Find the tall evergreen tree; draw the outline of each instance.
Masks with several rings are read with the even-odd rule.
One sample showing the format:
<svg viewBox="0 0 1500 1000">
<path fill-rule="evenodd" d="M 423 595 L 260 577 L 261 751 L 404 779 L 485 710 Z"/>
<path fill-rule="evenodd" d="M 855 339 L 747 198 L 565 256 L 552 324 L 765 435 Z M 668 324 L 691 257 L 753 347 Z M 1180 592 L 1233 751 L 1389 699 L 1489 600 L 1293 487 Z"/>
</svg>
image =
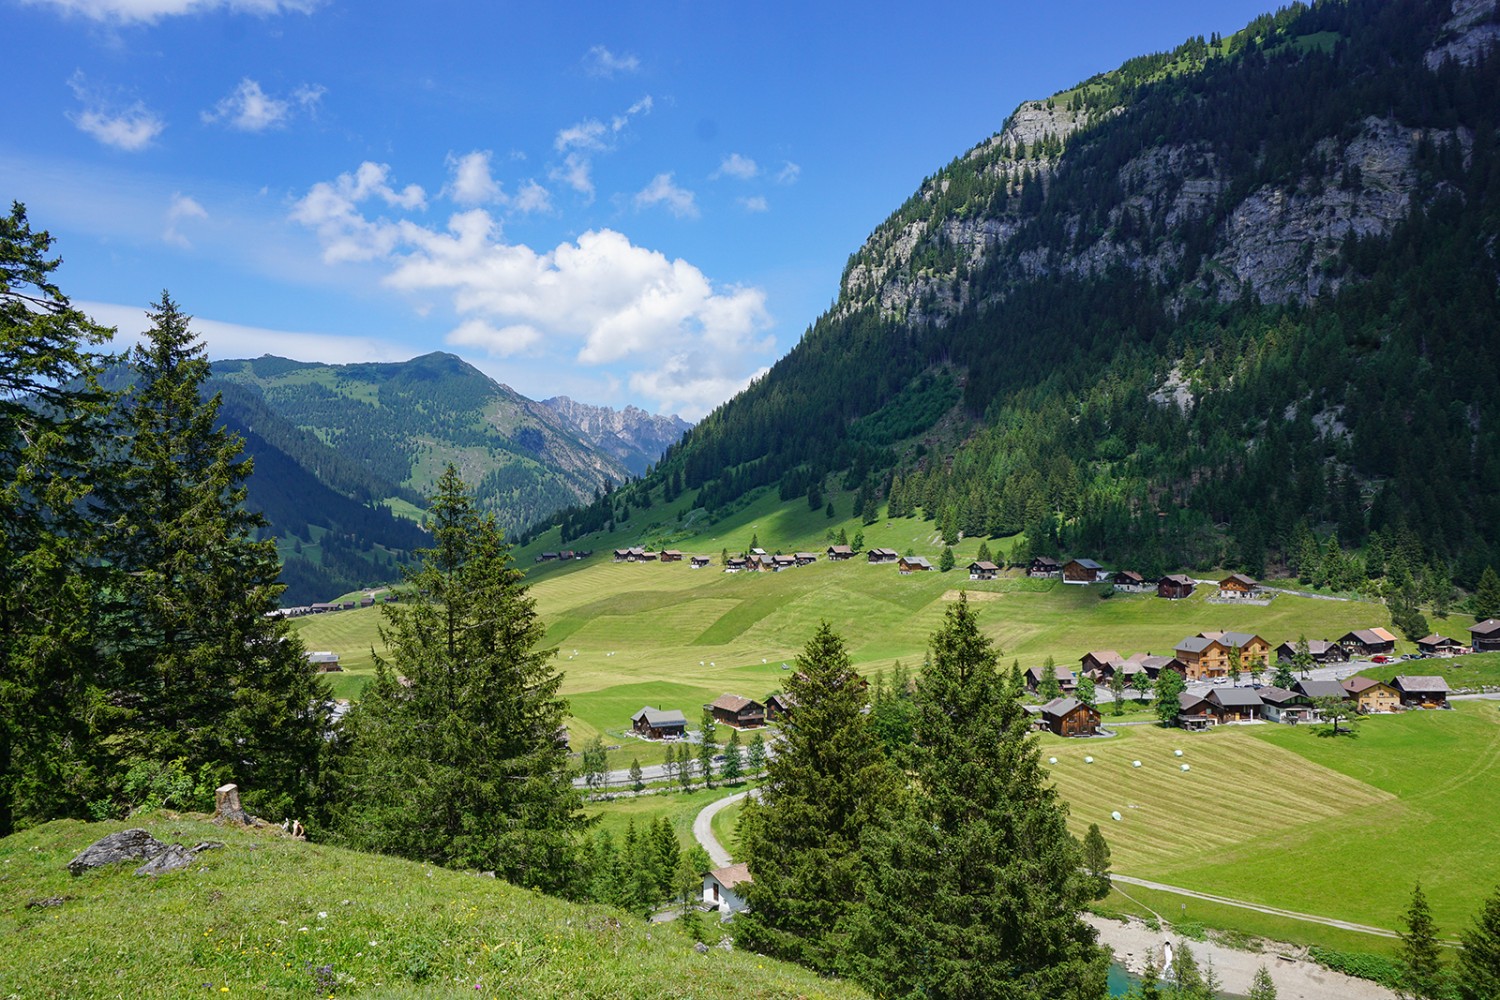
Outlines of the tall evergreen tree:
<svg viewBox="0 0 1500 1000">
<path fill-rule="evenodd" d="M 1249 994 L 1249 1000 L 1277 1000 L 1277 990 L 1266 966 L 1262 964 L 1257 970 L 1253 979 Z"/>
<path fill-rule="evenodd" d="M 51 279 L 61 260 L 51 256 L 53 240 L 46 232 L 33 232 L 23 206 L 17 203 L 0 220 L 0 838 L 29 821 L 81 813 L 84 803 L 64 774 L 71 755 L 65 749 L 88 744 L 90 735 L 78 707 L 95 699 L 86 696 L 94 673 L 92 595 L 97 591 L 82 574 L 91 556 L 79 519 L 80 506 L 97 474 L 95 442 L 107 400 L 97 383 L 98 368 L 87 349 L 106 340 L 110 332 L 79 312 Z"/>
<path fill-rule="evenodd" d="M 853 670 L 842 638 L 825 622 L 807 643 L 786 686 L 797 707 L 783 722 L 775 756 L 767 762 L 768 779 L 761 802 L 746 811 L 740 838 L 755 881 L 747 888 L 751 911 L 736 918 L 739 937 L 747 947 L 832 972 L 847 971 L 849 920 L 859 903 L 860 831 L 874 822 L 893 790 L 893 777 L 865 707 L 867 699 L 860 676 Z"/>
<path fill-rule="evenodd" d="M 1483 1000 L 1500 996 L 1500 888 L 1485 901 L 1470 927 L 1460 933 L 1461 947 L 1457 956 L 1457 967 L 1454 981 L 1460 1000 Z"/>
<path fill-rule="evenodd" d="M 724 760 L 721 770 L 721 776 L 724 782 L 731 784 L 738 783 L 744 775 L 744 766 L 743 749 L 737 729 L 731 729 L 730 737 L 725 747 Z"/>
<path fill-rule="evenodd" d="M 1153 705 L 1155 714 L 1163 726 L 1173 726 L 1181 710 L 1179 695 L 1186 690 L 1186 683 L 1181 673 L 1171 669 L 1163 669 L 1157 678 Z"/>
<path fill-rule="evenodd" d="M 1425 896 L 1418 882 L 1414 887 L 1410 903 L 1402 919 L 1406 929 L 1400 932 L 1401 944 L 1398 955 L 1401 968 L 1400 980 L 1396 991 L 1401 1000 L 1440 1000 L 1445 996 L 1447 978 L 1442 965 L 1436 931 Z"/>
<path fill-rule="evenodd" d="M 1500 616 L 1500 577 L 1492 566 L 1487 566 L 1481 576 L 1475 592 L 1471 600 L 1472 610 L 1477 619 L 1484 620 Z"/>
<path fill-rule="evenodd" d="M 1065 811 L 1042 768 L 1023 708 L 1006 691 L 996 669 L 996 651 L 979 630 L 974 612 L 961 594 L 932 640 L 932 664 L 917 683 L 918 716 L 908 792 L 890 823 L 871 828 L 863 842 L 868 859 L 865 918 L 857 938 L 862 961 L 858 977 L 878 996 L 1050 998 L 1103 998 L 1109 957 L 1077 914 L 1093 895 L 1078 844 L 1066 830 Z"/>
<path fill-rule="evenodd" d="M 282 590 L 274 540 L 256 540 L 266 522 L 244 506 L 252 462 L 243 456 L 243 441 L 219 424 L 220 397 L 201 396 L 210 367 L 188 318 L 166 292 L 148 314 L 152 325 L 128 359 L 134 382 L 122 405 L 124 470 L 97 489 L 92 510 L 101 524 L 105 557 L 121 577 L 105 615 L 112 700 L 123 709 L 107 722 L 105 742 L 123 763 L 179 761 L 206 786 L 231 778 L 242 786 L 247 807 L 275 815 L 300 815 L 310 804 L 326 744 L 329 692 L 304 658 L 302 647 L 280 618 L 267 618 Z"/>
<path fill-rule="evenodd" d="M 420 568 L 407 573 L 412 600 L 383 606 L 382 639 L 390 653 L 376 659 L 376 677 L 348 719 L 349 744 L 337 817 L 337 835 L 350 845 L 451 866 L 493 870 L 514 883 L 562 893 L 574 891 L 576 834 L 585 826 L 579 793 L 571 786 L 565 744 L 558 736 L 568 706 L 558 693 L 562 678 L 551 663 L 555 650 L 537 648 L 545 630 L 492 516 L 481 516 L 456 470 L 450 465 L 439 481 L 431 507 L 434 547 L 422 551 Z"/>
</svg>

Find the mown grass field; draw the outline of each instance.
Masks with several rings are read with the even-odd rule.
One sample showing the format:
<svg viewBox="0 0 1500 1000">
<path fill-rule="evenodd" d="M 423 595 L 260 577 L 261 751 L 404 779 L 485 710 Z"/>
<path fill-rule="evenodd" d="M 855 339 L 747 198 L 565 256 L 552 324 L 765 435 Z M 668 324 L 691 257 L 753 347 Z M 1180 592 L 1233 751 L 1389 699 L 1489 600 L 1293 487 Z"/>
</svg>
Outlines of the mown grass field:
<svg viewBox="0 0 1500 1000">
<path fill-rule="evenodd" d="M 1454 709 L 1368 718 L 1353 737 L 1327 738 L 1327 726 L 1241 726 L 1200 734 L 1130 726 L 1114 739 L 1074 741 L 1043 737 L 1043 758 L 1071 809 L 1070 823 L 1077 834 L 1096 821 L 1110 842 L 1116 872 L 1253 902 L 1393 929 L 1419 877 L 1439 925 L 1452 935 L 1500 883 L 1500 863 L 1485 817 L 1500 815 L 1500 712 L 1494 702 L 1466 702 Z M 1325 940 L 1324 928 L 1302 929 L 1316 940 Z"/>
<path fill-rule="evenodd" d="M 738 951 L 695 954 L 690 938 L 671 927 L 643 925 L 639 919 L 606 907 L 573 905 L 486 878 L 290 840 L 284 836 L 225 829 L 191 819 L 159 818 L 131 823 L 55 822 L 0 840 L 0 996 L 49 998 L 238 996 L 311 997 L 358 995 L 401 998 L 466 996 L 679 998 L 851 998 L 865 995 L 855 988 L 779 962 Z M 134 877 L 131 864 L 71 877 L 64 865 L 92 841 L 129 825 L 144 826 L 161 840 L 225 842 L 188 869 L 151 879 Z M 28 905 L 55 898 L 57 905 Z"/>
</svg>

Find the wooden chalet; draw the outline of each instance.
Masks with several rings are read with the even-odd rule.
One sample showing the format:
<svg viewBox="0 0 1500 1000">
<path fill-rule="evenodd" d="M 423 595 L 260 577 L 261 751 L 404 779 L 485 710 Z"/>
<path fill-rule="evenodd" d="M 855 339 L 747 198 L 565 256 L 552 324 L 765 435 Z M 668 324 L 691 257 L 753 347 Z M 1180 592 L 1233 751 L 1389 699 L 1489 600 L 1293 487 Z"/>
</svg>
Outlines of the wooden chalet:
<svg viewBox="0 0 1500 1000">
<path fill-rule="evenodd" d="M 749 569 L 749 562 L 747 558 L 743 556 L 737 556 L 726 559 L 724 572 L 729 573 L 736 573 Z"/>
<path fill-rule="evenodd" d="M 1061 567 L 1061 579 L 1066 584 L 1086 585 L 1102 581 L 1109 575 L 1099 563 L 1091 559 L 1078 558 L 1069 561 Z"/>
<path fill-rule="evenodd" d="M 934 568 L 926 558 L 918 556 L 908 556 L 899 558 L 898 567 L 899 575 L 909 575 L 915 572 L 931 572 Z"/>
<path fill-rule="evenodd" d="M 1210 709 L 1211 707 L 1203 696 L 1185 691 L 1179 693 L 1179 711 L 1176 722 L 1181 728 L 1191 731 L 1203 731 L 1217 724 L 1217 718 Z"/>
<path fill-rule="evenodd" d="M 1377 714 L 1395 712 L 1401 707 L 1401 694 L 1390 685 L 1373 678 L 1359 677 L 1351 677 L 1342 681 L 1341 685 L 1362 714 Z"/>
<path fill-rule="evenodd" d="M 1258 596 L 1259 592 L 1259 584 L 1253 579 L 1243 574 L 1235 573 L 1221 580 L 1218 585 L 1218 598 L 1223 599 L 1246 599 Z"/>
<path fill-rule="evenodd" d="M 798 567 L 809 565 L 815 562 L 817 558 L 817 554 L 810 552 L 795 552 L 793 556 L 795 563 Z"/>
<path fill-rule="evenodd" d="M 1182 574 L 1173 574 L 1164 577 L 1159 580 L 1156 588 L 1158 597 L 1166 599 L 1180 599 L 1189 597 L 1194 593 L 1195 583 L 1192 577 Z"/>
<path fill-rule="evenodd" d="M 766 724 L 766 707 L 761 703 L 737 694 L 723 694 L 705 707 L 710 711 L 715 721 L 739 729 L 758 728 Z"/>
<path fill-rule="evenodd" d="M 1129 669 L 1128 664 L 1138 664 L 1142 671 L 1153 680 L 1157 679 L 1163 670 L 1171 669 L 1186 677 L 1186 666 L 1175 657 L 1162 656 L 1145 653 L 1136 653 L 1127 659 L 1127 673 Z"/>
<path fill-rule="evenodd" d="M 970 564 L 968 568 L 970 580 L 995 580 L 999 572 L 998 564 L 988 561 L 976 561 Z"/>
<path fill-rule="evenodd" d="M 749 908 L 741 887 L 754 882 L 747 863 L 742 862 L 707 872 L 704 876 L 703 887 L 703 901 L 705 906 L 720 911 L 721 919 Z"/>
<path fill-rule="evenodd" d="M 1396 637 L 1385 628 L 1377 628 L 1355 630 L 1345 634 L 1338 641 L 1348 655 L 1367 657 L 1378 655 L 1390 655 L 1394 653 Z"/>
<path fill-rule="evenodd" d="M 1049 731 L 1059 736 L 1069 737 L 1097 735 L 1101 717 L 1096 709 L 1074 698 L 1062 697 L 1051 701 L 1041 707 L 1040 716 Z"/>
<path fill-rule="evenodd" d="M 677 550 L 662 550 L 659 555 L 660 562 L 664 563 L 673 562 L 680 562 L 683 558 L 683 554 Z"/>
<path fill-rule="evenodd" d="M 1449 657 L 1455 655 L 1464 648 L 1461 643 L 1449 637 L 1434 633 L 1418 640 L 1416 644 L 1420 653 L 1430 657 Z"/>
<path fill-rule="evenodd" d="M 1156 581 L 1150 580 L 1141 574 L 1131 570 L 1125 570 L 1115 573 L 1112 579 L 1112 584 L 1115 590 L 1122 592 L 1143 593 L 1153 589 L 1156 585 Z"/>
<path fill-rule="evenodd" d="M 1471 636 L 1471 646 L 1474 652 L 1500 651 L 1500 619 L 1490 618 L 1477 623 L 1469 629 Z"/>
<path fill-rule="evenodd" d="M 648 707 L 644 707 L 632 716 L 632 729 L 638 735 L 644 738 L 653 740 L 666 739 L 679 739 L 685 736 L 687 722 L 682 712 L 677 710 L 665 711 Z"/>
<path fill-rule="evenodd" d="M 1308 651 L 1314 662 L 1322 665 L 1347 661 L 1347 655 L 1342 646 L 1335 642 L 1323 640 L 1308 640 Z M 1296 655 L 1296 642 L 1284 642 L 1276 648 L 1275 657 L 1278 662 L 1293 663 Z"/>
<path fill-rule="evenodd" d="M 826 550 L 827 558 L 831 561 L 844 561 L 852 558 L 854 554 L 852 547 L 848 545 L 833 545 Z"/>
<path fill-rule="evenodd" d="M 1240 649 L 1241 669 L 1247 674 L 1266 665 L 1270 645 L 1258 635 L 1234 632 L 1206 632 L 1181 640 L 1174 649 L 1177 659 L 1182 662 L 1186 679 L 1192 681 L 1210 680 L 1228 677 L 1230 649 Z"/>
<path fill-rule="evenodd" d="M 1229 687 L 1212 689 L 1204 698 L 1219 725 L 1255 721 L 1261 715 L 1263 703 L 1257 691 L 1251 688 Z"/>
<path fill-rule="evenodd" d="M 897 550 L 881 548 L 870 548 L 867 553 L 867 560 L 869 564 L 896 563 L 901 557 Z"/>
<path fill-rule="evenodd" d="M 777 722 L 785 720 L 795 708 L 797 702 L 790 694 L 778 692 L 769 696 L 765 704 L 765 717 L 768 722 Z"/>
<path fill-rule="evenodd" d="M 615 562 L 635 563 L 656 560 L 659 556 L 654 552 L 649 552 L 642 547 L 633 547 L 613 550 L 613 558 Z"/>
<path fill-rule="evenodd" d="M 1073 671 L 1066 667 L 1056 665 L 1053 669 L 1061 690 L 1065 693 L 1076 691 L 1077 685 L 1077 679 Z M 1028 690 L 1035 692 L 1040 688 L 1046 667 L 1033 667 L 1027 669 L 1022 676 Z"/>
<path fill-rule="evenodd" d="M 777 554 L 770 557 L 776 572 L 789 568 L 794 568 L 801 565 L 793 554 Z"/>
<path fill-rule="evenodd" d="M 1057 560 L 1044 556 L 1036 556 L 1030 563 L 1027 572 L 1027 576 L 1039 578 L 1051 578 L 1061 576 L 1061 565 Z"/>
<path fill-rule="evenodd" d="M 779 568 L 771 557 L 766 555 L 752 552 L 748 557 L 747 562 L 747 568 L 752 571 L 761 572 L 775 572 Z"/>
<path fill-rule="evenodd" d="M 1096 681 L 1108 681 L 1116 671 L 1124 667 L 1126 661 L 1116 650 L 1096 650 L 1084 654 L 1080 659 L 1079 674 L 1089 676 Z"/>
<path fill-rule="evenodd" d="M 1302 693 L 1272 686 L 1260 688 L 1258 693 L 1262 703 L 1261 714 L 1267 721 L 1293 725 L 1313 721 L 1315 713 L 1311 698 Z"/>
<path fill-rule="evenodd" d="M 1418 676 L 1396 676 L 1389 685 L 1398 692 L 1402 706 L 1410 708 L 1448 708 L 1449 688 L 1444 677 L 1432 675 Z"/>
<path fill-rule="evenodd" d="M 318 673 L 342 672 L 339 654 L 331 651 L 311 651 L 304 653 L 307 661 Z"/>
<path fill-rule="evenodd" d="M 693 556 L 690 560 L 690 568 L 696 569 L 708 567 L 711 561 L 709 556 Z"/>
<path fill-rule="evenodd" d="M 1350 697 L 1349 693 L 1342 683 L 1332 680 L 1320 680 L 1304 679 L 1297 682 L 1294 689 L 1310 699 L 1329 698 L 1337 698 L 1346 700 Z"/>
</svg>

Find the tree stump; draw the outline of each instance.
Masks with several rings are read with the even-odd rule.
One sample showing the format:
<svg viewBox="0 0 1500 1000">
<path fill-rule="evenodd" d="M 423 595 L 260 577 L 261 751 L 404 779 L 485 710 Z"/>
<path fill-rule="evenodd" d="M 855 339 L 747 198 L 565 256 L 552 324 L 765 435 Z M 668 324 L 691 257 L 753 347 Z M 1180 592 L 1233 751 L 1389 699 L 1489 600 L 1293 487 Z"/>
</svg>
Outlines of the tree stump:
<svg viewBox="0 0 1500 1000">
<path fill-rule="evenodd" d="M 244 810 L 240 802 L 239 791 L 237 784 L 230 783 L 217 788 L 215 794 L 216 803 L 215 810 L 215 822 L 229 821 L 243 825 L 249 825 L 253 820 Z"/>
</svg>

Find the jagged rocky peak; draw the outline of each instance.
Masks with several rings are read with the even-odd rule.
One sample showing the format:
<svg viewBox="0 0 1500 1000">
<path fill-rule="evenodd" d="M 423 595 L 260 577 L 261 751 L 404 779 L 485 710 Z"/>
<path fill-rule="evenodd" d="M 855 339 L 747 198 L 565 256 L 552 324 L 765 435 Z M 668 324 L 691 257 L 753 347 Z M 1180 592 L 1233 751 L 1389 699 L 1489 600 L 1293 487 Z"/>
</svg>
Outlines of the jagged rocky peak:
<svg viewBox="0 0 1500 1000">
<path fill-rule="evenodd" d="M 1425 59 L 1428 68 L 1437 69 L 1446 59 L 1469 65 L 1500 44 L 1500 24 L 1496 18 L 1497 0 L 1453 0 L 1451 9 L 1453 16 L 1445 23 L 1443 33 L 1434 47 L 1427 52 Z"/>
<path fill-rule="evenodd" d="M 614 456 L 632 472 L 638 474 L 659 459 L 668 447 L 677 441 L 693 425 L 678 416 L 653 414 L 630 404 L 622 410 L 582 403 L 564 395 L 543 400 L 542 404 L 550 409 L 594 446 Z"/>
</svg>

